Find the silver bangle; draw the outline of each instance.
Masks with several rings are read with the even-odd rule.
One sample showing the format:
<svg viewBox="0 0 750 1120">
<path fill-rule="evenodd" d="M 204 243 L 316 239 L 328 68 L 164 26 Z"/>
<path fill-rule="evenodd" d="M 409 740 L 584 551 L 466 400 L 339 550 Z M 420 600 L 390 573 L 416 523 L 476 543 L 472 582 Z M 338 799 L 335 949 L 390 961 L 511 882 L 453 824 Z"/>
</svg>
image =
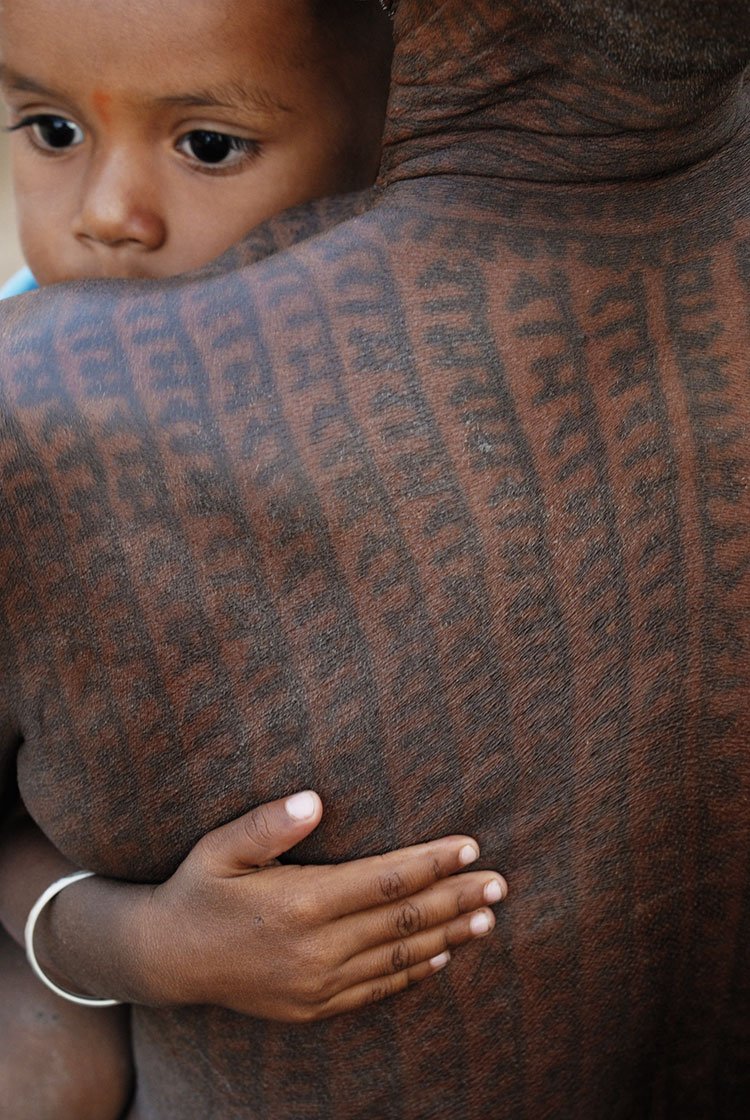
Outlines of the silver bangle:
<svg viewBox="0 0 750 1120">
<path fill-rule="evenodd" d="M 34 973 L 43 984 L 60 997 L 75 1004 L 88 1007 L 109 1007 L 119 1005 L 122 1001 L 111 999 L 100 999 L 76 995 L 59 987 L 44 973 L 36 957 L 33 941 L 36 923 L 44 907 L 59 893 L 68 886 L 83 879 L 91 877 L 96 873 L 89 871 L 80 871 L 55 881 L 42 893 L 29 912 L 24 931 L 24 937 L 27 960 Z"/>
</svg>

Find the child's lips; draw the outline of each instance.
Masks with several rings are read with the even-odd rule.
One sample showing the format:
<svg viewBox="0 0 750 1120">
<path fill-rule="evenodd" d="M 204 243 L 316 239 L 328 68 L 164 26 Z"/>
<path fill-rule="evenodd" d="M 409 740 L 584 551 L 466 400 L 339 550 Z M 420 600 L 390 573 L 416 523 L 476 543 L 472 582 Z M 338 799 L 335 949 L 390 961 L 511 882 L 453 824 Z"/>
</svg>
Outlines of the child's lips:
<svg viewBox="0 0 750 1120">
<path fill-rule="evenodd" d="M 97 270 L 97 276 L 102 279 L 121 279 L 140 280 L 157 278 L 154 270 L 144 267 L 143 261 L 133 260 L 116 260 L 105 264 Z"/>
<path fill-rule="evenodd" d="M 54 283 L 67 282 L 79 282 L 87 280 L 155 280 L 164 278 L 161 274 L 145 269 L 141 266 L 131 265 L 123 263 L 115 267 L 99 267 L 95 269 L 91 268 L 79 271 L 70 270 L 70 273 L 56 278 Z"/>
</svg>

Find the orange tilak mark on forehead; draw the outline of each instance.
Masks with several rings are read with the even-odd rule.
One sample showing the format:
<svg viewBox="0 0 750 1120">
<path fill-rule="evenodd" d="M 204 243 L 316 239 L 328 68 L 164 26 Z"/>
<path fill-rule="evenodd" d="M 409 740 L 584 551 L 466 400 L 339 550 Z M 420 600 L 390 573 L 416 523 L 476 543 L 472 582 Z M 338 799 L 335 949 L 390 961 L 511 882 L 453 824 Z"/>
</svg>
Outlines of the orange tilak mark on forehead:
<svg viewBox="0 0 750 1120">
<path fill-rule="evenodd" d="M 106 126 L 110 120 L 110 109 L 112 98 L 111 94 L 101 89 L 95 89 L 92 95 L 92 104 Z"/>
</svg>

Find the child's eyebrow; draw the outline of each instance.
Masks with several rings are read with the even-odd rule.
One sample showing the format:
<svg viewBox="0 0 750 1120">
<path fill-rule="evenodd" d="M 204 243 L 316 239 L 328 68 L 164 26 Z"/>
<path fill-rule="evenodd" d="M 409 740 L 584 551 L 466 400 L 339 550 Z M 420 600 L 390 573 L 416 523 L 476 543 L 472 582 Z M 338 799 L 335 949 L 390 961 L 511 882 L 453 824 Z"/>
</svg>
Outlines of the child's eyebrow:
<svg viewBox="0 0 750 1120">
<path fill-rule="evenodd" d="M 154 103 L 165 106 L 179 106 L 203 108 L 220 107 L 234 109 L 251 108 L 266 114 L 287 113 L 292 111 L 290 107 L 276 98 L 268 91 L 258 86 L 247 86 L 237 81 L 220 87 L 203 89 L 194 91 L 162 96 L 154 98 Z M 30 78 L 11 69 L 0 62 L 0 84 L 9 89 L 30 93 L 53 100 L 59 100 L 62 96 L 60 91 L 53 90 Z"/>
<path fill-rule="evenodd" d="M 219 107 L 233 109 L 251 108 L 264 113 L 292 112 L 290 106 L 284 104 L 262 87 L 245 85 L 238 82 L 214 88 L 208 88 L 156 98 L 157 104 L 193 107 Z"/>
<path fill-rule="evenodd" d="M 0 64 L 0 83 L 9 89 L 36 94 L 42 97 L 53 99 L 57 99 L 61 96 L 59 91 L 52 90 L 33 80 L 11 69 L 4 64 Z"/>
</svg>

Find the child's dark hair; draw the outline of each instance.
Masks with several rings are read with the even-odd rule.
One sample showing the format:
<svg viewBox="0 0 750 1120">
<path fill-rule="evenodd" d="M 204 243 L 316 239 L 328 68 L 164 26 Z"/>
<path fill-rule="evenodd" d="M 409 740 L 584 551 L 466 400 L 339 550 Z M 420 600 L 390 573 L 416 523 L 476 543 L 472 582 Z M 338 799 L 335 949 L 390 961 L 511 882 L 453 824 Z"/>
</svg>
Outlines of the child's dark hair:
<svg viewBox="0 0 750 1120">
<path fill-rule="evenodd" d="M 367 75 L 379 74 L 387 81 L 393 44 L 392 35 L 392 25 L 379 0 L 309 0 L 311 13 L 321 32 L 321 42 L 330 46 L 332 54 L 337 54 L 336 68 L 343 84 L 360 85 L 360 80 L 367 81 Z M 347 77 L 346 70 L 351 71 Z"/>
<path fill-rule="evenodd" d="M 360 33 L 364 36 L 374 28 L 387 28 L 388 19 L 379 0 L 311 0 L 314 17 L 327 32 L 335 36 L 349 36 Z"/>
<path fill-rule="evenodd" d="M 357 109 L 350 114 L 350 135 L 342 140 L 342 148 L 348 148 L 352 154 L 351 165 L 356 168 L 363 160 L 357 153 L 376 129 L 381 134 L 387 100 L 393 43 L 391 22 L 378 0 L 307 0 L 310 6 L 308 10 L 319 30 L 317 64 L 326 67 L 332 89 L 337 90 L 342 103 Z M 377 171 L 377 162 L 370 168 L 371 182 Z M 347 189 L 360 189 L 363 184 L 357 181 Z"/>
</svg>

